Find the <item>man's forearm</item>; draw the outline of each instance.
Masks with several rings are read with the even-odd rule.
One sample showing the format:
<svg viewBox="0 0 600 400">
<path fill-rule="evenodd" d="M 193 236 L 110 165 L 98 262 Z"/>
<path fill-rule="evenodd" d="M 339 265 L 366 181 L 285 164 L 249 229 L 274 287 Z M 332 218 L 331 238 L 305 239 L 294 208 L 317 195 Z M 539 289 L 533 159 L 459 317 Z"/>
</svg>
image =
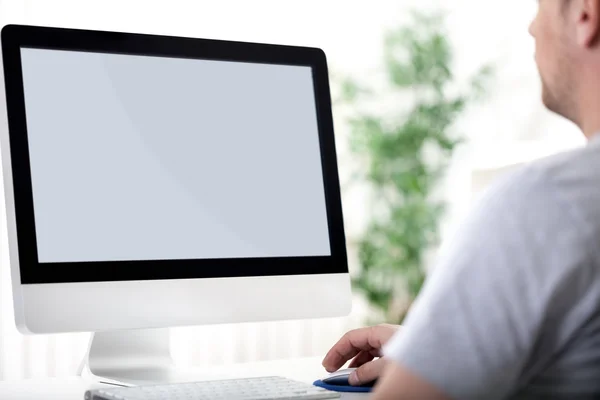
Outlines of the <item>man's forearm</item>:
<svg viewBox="0 0 600 400">
<path fill-rule="evenodd" d="M 440 400 L 452 400 L 434 386 L 414 374 L 405 368 L 393 362 L 389 362 L 378 382 L 371 397 L 374 400 L 412 400 L 417 399 Z"/>
</svg>

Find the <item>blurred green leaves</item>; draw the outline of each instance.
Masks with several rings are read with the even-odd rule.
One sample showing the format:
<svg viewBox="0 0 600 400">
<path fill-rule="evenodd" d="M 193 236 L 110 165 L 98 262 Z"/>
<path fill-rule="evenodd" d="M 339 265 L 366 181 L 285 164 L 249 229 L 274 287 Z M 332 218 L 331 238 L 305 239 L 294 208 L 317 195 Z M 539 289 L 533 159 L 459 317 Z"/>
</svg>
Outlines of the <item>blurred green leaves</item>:
<svg viewBox="0 0 600 400">
<path fill-rule="evenodd" d="M 368 184 L 374 200 L 370 221 L 359 243 L 358 253 L 360 268 L 353 278 L 353 287 L 367 299 L 371 306 L 380 312 L 382 318 L 370 320 L 374 322 L 401 323 L 411 303 L 419 292 L 425 279 L 426 252 L 439 242 L 439 223 L 444 211 L 444 203 L 433 198 L 432 194 L 440 182 L 456 148 L 462 143 L 461 138 L 453 133 L 452 126 L 467 106 L 484 95 L 486 84 L 494 73 L 490 66 L 482 67 L 465 85 L 457 85 L 453 71 L 453 53 L 444 24 L 444 15 L 413 12 L 409 24 L 387 34 L 384 41 L 385 91 L 411 99 L 408 112 L 400 111 L 395 115 L 385 116 L 364 110 L 365 100 L 376 101 L 385 95 L 356 80 L 346 79 L 340 84 L 342 102 L 353 107 L 353 118 L 349 119 L 351 151 L 364 163 L 360 168 L 359 179 Z"/>
</svg>

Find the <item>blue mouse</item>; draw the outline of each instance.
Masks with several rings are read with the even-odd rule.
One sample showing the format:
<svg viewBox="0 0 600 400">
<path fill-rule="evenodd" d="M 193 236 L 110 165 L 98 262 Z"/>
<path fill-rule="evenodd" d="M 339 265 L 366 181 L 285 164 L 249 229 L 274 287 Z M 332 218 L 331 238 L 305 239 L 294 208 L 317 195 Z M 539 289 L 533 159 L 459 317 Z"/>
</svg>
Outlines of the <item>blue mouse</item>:
<svg viewBox="0 0 600 400">
<path fill-rule="evenodd" d="M 347 368 L 332 373 L 318 381 L 314 382 L 315 385 L 327 389 L 340 392 L 370 392 L 376 383 L 376 380 L 358 386 L 354 386 L 349 383 L 349 377 L 356 368 Z"/>
</svg>

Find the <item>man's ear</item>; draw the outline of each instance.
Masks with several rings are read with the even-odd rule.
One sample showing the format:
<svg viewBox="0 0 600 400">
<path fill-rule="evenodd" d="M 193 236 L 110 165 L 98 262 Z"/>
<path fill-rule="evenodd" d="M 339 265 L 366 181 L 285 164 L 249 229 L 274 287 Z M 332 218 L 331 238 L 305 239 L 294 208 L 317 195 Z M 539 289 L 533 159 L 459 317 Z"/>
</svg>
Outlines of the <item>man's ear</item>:
<svg viewBox="0 0 600 400">
<path fill-rule="evenodd" d="M 577 33 L 577 42 L 582 46 L 588 48 L 592 47 L 600 43 L 600 0 L 569 0 L 570 2 L 568 12 L 570 18 L 575 18 Z"/>
</svg>

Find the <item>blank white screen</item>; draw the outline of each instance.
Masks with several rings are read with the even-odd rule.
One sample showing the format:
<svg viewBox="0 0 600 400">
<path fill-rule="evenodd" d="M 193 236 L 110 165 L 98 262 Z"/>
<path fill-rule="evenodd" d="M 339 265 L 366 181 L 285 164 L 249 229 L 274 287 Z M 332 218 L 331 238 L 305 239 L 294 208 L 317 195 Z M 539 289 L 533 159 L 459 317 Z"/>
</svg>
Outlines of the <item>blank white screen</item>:
<svg viewBox="0 0 600 400">
<path fill-rule="evenodd" d="M 21 49 L 39 262 L 50 262 L 309 256 L 331 255 L 330 250 L 312 74 L 310 67 L 226 62 L 36 49 Z"/>
</svg>

